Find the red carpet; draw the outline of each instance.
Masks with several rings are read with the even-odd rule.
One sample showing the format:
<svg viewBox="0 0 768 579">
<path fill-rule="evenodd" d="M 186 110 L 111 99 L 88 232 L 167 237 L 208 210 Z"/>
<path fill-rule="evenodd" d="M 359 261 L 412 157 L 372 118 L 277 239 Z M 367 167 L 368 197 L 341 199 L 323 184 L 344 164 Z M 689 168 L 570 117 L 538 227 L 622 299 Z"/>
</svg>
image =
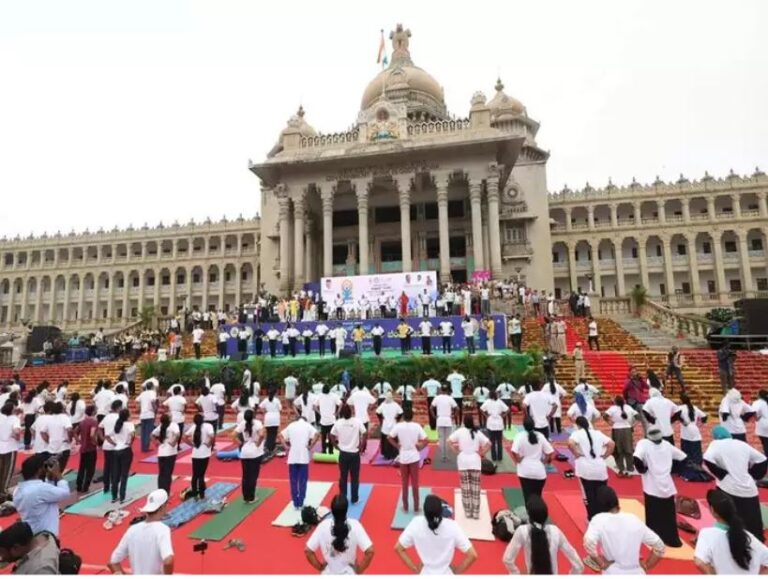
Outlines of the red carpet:
<svg viewBox="0 0 768 579">
<path fill-rule="evenodd" d="M 626 358 L 622 354 L 615 352 L 600 352 L 587 350 L 584 354 L 585 360 L 594 375 L 599 381 L 604 391 L 612 396 L 618 395 L 622 393 L 624 384 L 629 372 L 629 364 Z"/>
</svg>

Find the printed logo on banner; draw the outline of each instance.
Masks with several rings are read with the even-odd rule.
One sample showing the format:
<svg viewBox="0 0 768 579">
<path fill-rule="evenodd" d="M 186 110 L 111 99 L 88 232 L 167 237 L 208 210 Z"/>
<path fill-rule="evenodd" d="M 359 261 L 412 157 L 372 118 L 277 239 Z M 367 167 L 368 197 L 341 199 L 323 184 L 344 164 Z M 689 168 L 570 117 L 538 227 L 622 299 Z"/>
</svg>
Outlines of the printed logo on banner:
<svg viewBox="0 0 768 579">
<path fill-rule="evenodd" d="M 351 280 L 347 279 L 342 282 L 342 298 L 345 302 L 353 300 L 353 284 Z"/>
</svg>

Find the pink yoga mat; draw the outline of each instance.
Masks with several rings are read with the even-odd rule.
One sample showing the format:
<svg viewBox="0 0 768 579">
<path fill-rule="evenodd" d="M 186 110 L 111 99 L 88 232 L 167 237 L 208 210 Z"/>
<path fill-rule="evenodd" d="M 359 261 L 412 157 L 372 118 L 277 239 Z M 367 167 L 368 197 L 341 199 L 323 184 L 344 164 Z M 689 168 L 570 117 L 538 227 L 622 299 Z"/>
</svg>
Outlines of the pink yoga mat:
<svg viewBox="0 0 768 579">
<path fill-rule="evenodd" d="M 367 442 L 366 448 L 365 452 L 361 456 L 361 464 L 371 464 L 374 458 L 378 456 L 380 448 L 380 440 L 376 439 L 372 439 Z"/>
<path fill-rule="evenodd" d="M 680 514 L 681 518 L 692 525 L 698 531 L 705 528 L 714 526 L 715 522 L 716 522 L 710 511 L 707 503 L 705 499 L 697 500 L 701 514 L 701 518 L 697 520 Z"/>
<path fill-rule="evenodd" d="M 582 495 L 573 493 L 556 493 L 555 496 L 562 506 L 565 511 L 582 534 L 586 531 L 588 523 L 586 507 Z"/>
</svg>

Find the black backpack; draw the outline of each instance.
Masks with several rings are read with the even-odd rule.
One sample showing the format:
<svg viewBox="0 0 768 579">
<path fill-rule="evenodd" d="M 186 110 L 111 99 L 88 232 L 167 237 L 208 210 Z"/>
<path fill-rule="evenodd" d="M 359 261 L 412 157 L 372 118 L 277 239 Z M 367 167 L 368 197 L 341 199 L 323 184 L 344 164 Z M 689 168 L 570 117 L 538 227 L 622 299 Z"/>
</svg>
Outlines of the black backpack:
<svg viewBox="0 0 768 579">
<path fill-rule="evenodd" d="M 511 541 L 516 527 L 515 526 L 514 516 L 510 510 L 502 510 L 495 513 L 492 519 L 492 534 L 498 539 L 507 543 Z"/>
<path fill-rule="evenodd" d="M 82 558 L 72 550 L 67 548 L 65 548 L 60 550 L 59 559 L 59 573 L 62 575 L 75 575 L 79 574 L 82 564 Z"/>
<path fill-rule="evenodd" d="M 482 458 L 481 465 L 481 473 L 484 474 L 491 475 L 496 474 L 497 469 L 497 465 L 489 459 L 485 458 Z"/>
</svg>

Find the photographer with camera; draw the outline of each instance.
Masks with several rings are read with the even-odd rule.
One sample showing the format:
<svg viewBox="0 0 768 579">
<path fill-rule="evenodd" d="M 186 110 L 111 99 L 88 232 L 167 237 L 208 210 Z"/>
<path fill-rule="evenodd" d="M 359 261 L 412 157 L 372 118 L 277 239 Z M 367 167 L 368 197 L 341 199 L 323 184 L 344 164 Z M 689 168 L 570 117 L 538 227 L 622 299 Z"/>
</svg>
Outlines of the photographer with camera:
<svg viewBox="0 0 768 579">
<path fill-rule="evenodd" d="M 59 462 L 56 456 L 45 453 L 31 456 L 23 462 L 21 469 L 23 479 L 19 484 L 14 495 L 13 503 L 20 516 L 21 520 L 29 524 L 33 533 L 47 532 L 59 537 L 59 503 L 70 495 L 69 483 L 62 478 Z"/>
</svg>

